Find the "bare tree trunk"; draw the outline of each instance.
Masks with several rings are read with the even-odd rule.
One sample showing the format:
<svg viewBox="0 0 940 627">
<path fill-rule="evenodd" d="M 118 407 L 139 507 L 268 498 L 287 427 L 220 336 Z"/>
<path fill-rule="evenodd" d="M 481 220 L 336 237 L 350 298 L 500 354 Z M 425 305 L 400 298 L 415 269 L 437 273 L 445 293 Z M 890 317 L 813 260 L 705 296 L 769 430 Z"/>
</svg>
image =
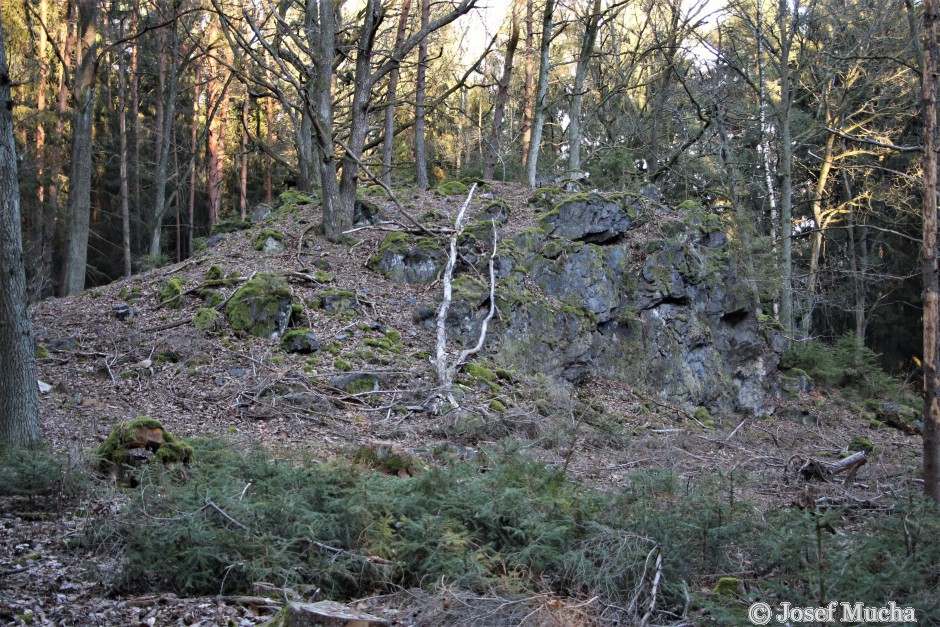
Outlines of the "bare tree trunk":
<svg viewBox="0 0 940 627">
<path fill-rule="evenodd" d="M 780 265 L 779 246 L 779 226 L 776 196 L 770 162 L 770 147 L 768 137 L 768 127 L 766 116 L 768 101 L 764 79 L 763 46 L 764 39 L 762 25 L 762 12 L 760 0 L 757 1 L 757 63 L 758 67 L 760 136 L 758 150 L 761 155 L 770 210 L 770 231 L 775 271 L 779 269 Z M 780 314 L 780 302 L 779 291 L 774 295 L 773 304 L 773 313 L 779 320 Z"/>
<path fill-rule="evenodd" d="M 922 92 L 924 140 L 923 159 L 923 278 L 924 420 L 923 443 L 924 465 L 923 469 L 924 487 L 927 496 L 940 504 L 940 349 L 938 327 L 940 323 L 940 276 L 938 272 L 937 161 L 937 124 L 936 97 L 938 62 L 937 32 L 938 10 L 937 0 L 923 0 L 924 22 L 924 65 L 921 78 Z"/>
<path fill-rule="evenodd" d="M 157 159 L 157 168 L 155 184 L 154 206 L 151 227 L 150 255 L 155 258 L 161 254 L 162 225 L 167 209 L 167 202 L 166 191 L 168 180 L 172 129 L 175 116 L 175 110 L 178 93 L 179 77 L 179 38 L 177 22 L 169 26 L 171 39 L 169 81 L 169 88 L 164 110 L 163 124 L 158 133 L 158 144 L 161 149 Z M 161 93 L 160 98 L 162 102 L 163 95 Z"/>
<path fill-rule="evenodd" d="M 97 73 L 97 0 L 78 0 L 78 49 L 80 61 L 76 68 L 73 87 L 73 95 L 76 111 L 72 139 L 70 184 L 68 204 L 68 239 L 65 263 L 65 290 L 68 295 L 80 293 L 84 288 L 85 283 L 91 202 L 92 142 Z"/>
<path fill-rule="evenodd" d="M 117 51 L 119 58 L 119 127 L 120 149 L 119 166 L 121 211 L 122 223 L 122 246 L 125 277 L 131 277 L 132 271 L 129 195 L 128 178 L 128 145 L 126 115 L 126 61 L 123 48 Z M 124 21 L 122 17 L 119 29 L 120 38 L 124 38 Z"/>
<path fill-rule="evenodd" d="M 326 237 L 335 241 L 343 237 L 342 233 L 351 226 L 352 216 L 351 208 L 347 215 L 340 203 L 336 158 L 333 146 L 333 110 L 332 93 L 333 63 L 335 52 L 336 19 L 332 0 L 319 0 L 319 17 L 311 14 L 311 6 L 317 6 L 312 1 L 308 3 L 307 26 L 311 47 L 314 51 L 316 74 L 313 86 L 314 92 L 312 101 L 315 105 L 314 117 L 317 146 L 320 153 L 319 169 L 322 192 L 322 203 L 324 228 Z"/>
<path fill-rule="evenodd" d="M 193 254 L 192 243 L 194 236 L 196 180 L 196 157 L 198 149 L 198 105 L 200 94 L 199 86 L 201 79 L 201 65 L 196 65 L 192 104 L 191 119 L 191 161 L 189 171 L 189 193 L 187 235 L 186 240 L 186 256 L 189 257 Z"/>
<path fill-rule="evenodd" d="M 425 112 L 426 90 L 426 73 L 428 58 L 426 37 L 418 44 L 418 61 L 416 87 L 415 136 L 416 182 L 419 189 L 427 189 L 429 185 L 427 169 L 427 160 L 425 140 Z M 421 29 L 428 27 L 430 11 L 430 0 L 421 0 Z"/>
<path fill-rule="evenodd" d="M 782 257 L 781 262 L 783 272 L 781 297 L 780 320 L 786 330 L 792 331 L 794 327 L 793 307 L 792 256 L 792 167 L 793 153 L 791 115 L 792 101 L 789 66 L 790 53 L 797 26 L 795 22 L 799 15 L 799 0 L 794 0 L 794 13 L 791 17 L 788 0 L 779 0 L 778 15 L 778 26 L 780 33 L 780 100 L 777 115 L 780 127 L 780 159 L 778 165 L 781 185 L 780 196 L 781 246 Z"/>
<path fill-rule="evenodd" d="M 246 220 L 248 207 L 247 194 L 248 152 L 249 114 L 249 96 L 247 87 L 246 85 L 244 99 L 242 105 L 242 124 L 243 130 L 240 149 L 241 151 L 239 189 L 239 213 L 242 220 Z"/>
<path fill-rule="evenodd" d="M 218 114 L 208 121 L 209 127 L 207 135 L 207 164 L 208 227 L 210 231 L 218 219 L 221 211 L 222 203 L 222 190 L 224 179 L 224 139 L 226 123 L 226 106 L 224 102 L 219 107 Z M 210 59 L 208 68 L 206 105 L 208 110 L 212 109 L 215 102 L 226 99 L 227 83 L 221 80 L 220 74 L 222 70 L 221 64 L 214 60 Z"/>
<path fill-rule="evenodd" d="M 20 222 L 19 192 L 17 174 L 17 150 L 14 142 L 12 116 L 13 103 L 10 92 L 11 82 L 3 45 L 3 36 L 0 30 L 0 267 L 4 268 L 0 275 L 0 447 L 13 446 L 29 446 L 39 443 L 40 431 L 33 337 L 27 305 L 27 296 Z"/>
<path fill-rule="evenodd" d="M 37 99 L 36 103 L 37 117 L 35 144 L 35 149 L 37 160 L 37 197 L 39 212 L 35 220 L 32 238 L 37 248 L 37 256 L 31 260 L 31 264 L 36 270 L 40 277 L 39 286 L 51 277 L 45 273 L 43 261 L 46 255 L 45 250 L 52 247 L 54 235 L 54 217 L 52 221 L 48 220 L 47 215 L 45 188 L 45 166 L 46 162 L 45 145 L 46 92 L 48 87 L 49 65 L 47 60 L 48 46 L 48 38 L 44 25 L 48 23 L 48 0 L 40 0 L 40 19 L 43 26 L 38 29 L 39 40 L 37 49 L 39 68 L 39 79 L 37 87 Z"/>
<path fill-rule="evenodd" d="M 267 205 L 273 205 L 273 159 L 269 153 L 265 150 L 264 159 L 265 195 Z M 274 131 L 273 129 L 275 117 L 274 112 L 274 98 L 267 98 L 265 102 L 266 126 L 266 137 L 265 141 L 268 147 L 273 145 Z"/>
<path fill-rule="evenodd" d="M 809 338 L 812 327 L 812 319 L 816 304 L 816 293 L 824 236 L 823 196 L 827 186 L 833 163 L 833 155 L 835 135 L 830 133 L 826 145 L 824 156 L 816 182 L 812 207 L 812 211 L 816 228 L 813 234 L 810 262 L 805 293 L 806 304 L 801 321 L 801 333 L 803 338 Z M 850 248 L 850 255 L 854 261 L 855 250 Z M 850 237 L 852 230 L 850 226 Z"/>
<path fill-rule="evenodd" d="M 139 42 L 135 40 L 132 44 L 130 93 L 133 134 L 133 141 L 131 153 L 132 184 L 133 210 L 137 217 L 134 238 L 140 251 L 144 246 L 143 240 L 146 230 L 143 207 L 141 201 L 141 160 L 142 128 L 140 112 L 139 69 Z M 131 32 L 137 32 L 139 11 L 138 0 L 133 0 Z"/>
<path fill-rule="evenodd" d="M 63 158 L 65 151 L 64 137 L 66 120 L 68 116 L 68 88 L 71 58 L 75 43 L 75 20 L 77 8 L 74 4 L 70 4 L 68 14 L 60 29 L 61 47 L 63 51 L 58 87 L 57 117 L 54 133 L 54 145 L 50 167 L 49 201 L 45 220 L 47 227 L 54 235 L 55 246 L 44 251 L 43 264 L 49 276 L 54 276 L 54 267 L 59 263 L 64 263 L 62 248 L 66 241 L 66 221 L 61 205 L 60 186 L 62 182 Z M 65 294 L 64 266 L 58 270 L 63 274 L 57 278 L 59 283 L 56 293 Z"/>
<path fill-rule="evenodd" d="M 583 96 L 583 88 L 599 29 L 601 14 L 601 0 L 594 0 L 591 12 L 585 27 L 585 32 L 582 40 L 580 52 L 577 62 L 574 80 L 568 132 L 569 144 L 569 170 L 574 171 L 579 170 L 581 166 L 580 150 L 581 146 L 581 115 Z"/>
<path fill-rule="evenodd" d="M 534 64 L 534 27 L 533 0 L 524 0 L 526 4 L 526 15 L 525 22 L 526 26 L 525 49 L 524 105 L 522 128 L 522 164 L 525 169 L 527 165 L 528 155 L 531 141 L 531 133 L 534 115 L 535 99 Z"/>
<path fill-rule="evenodd" d="M 529 147 L 527 163 L 527 180 L 530 187 L 535 187 L 538 159 L 544 124 L 547 116 L 547 98 L 550 61 L 550 47 L 553 22 L 554 0 L 546 0 L 542 25 L 542 33 L 540 47 L 540 62 L 535 105 L 535 112 L 532 129 L 531 143 Z"/>
<path fill-rule="evenodd" d="M 493 117 L 493 123 L 490 144 L 484 168 L 484 178 L 492 180 L 496 163 L 500 157 L 501 135 L 506 106 L 508 100 L 509 88 L 515 53 L 519 39 L 519 30 L 517 10 L 514 3 L 513 8 L 510 36 L 507 45 L 502 77 L 499 81 Z"/>
<path fill-rule="evenodd" d="M 383 146 L 382 157 L 382 170 L 381 179 L 386 186 L 391 187 L 391 174 L 394 150 L 394 129 L 397 89 L 400 77 L 400 59 L 395 59 L 396 64 L 390 73 L 387 94 L 387 105 L 385 111 Z M 412 0 L 403 0 L 396 33 L 395 44 L 395 50 L 399 50 L 404 41 L 409 13 Z"/>
</svg>

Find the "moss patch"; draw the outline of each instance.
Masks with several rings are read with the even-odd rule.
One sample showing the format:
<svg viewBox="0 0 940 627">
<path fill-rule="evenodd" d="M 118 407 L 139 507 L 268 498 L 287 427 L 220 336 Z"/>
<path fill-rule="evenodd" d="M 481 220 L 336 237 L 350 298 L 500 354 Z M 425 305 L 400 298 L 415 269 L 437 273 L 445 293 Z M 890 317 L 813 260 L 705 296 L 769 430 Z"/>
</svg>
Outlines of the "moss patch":
<svg viewBox="0 0 940 627">
<path fill-rule="evenodd" d="M 127 462 L 128 452 L 132 449 L 146 449 L 155 453 L 154 458 L 166 464 L 180 462 L 187 463 L 191 458 L 193 451 L 192 447 L 180 441 L 165 429 L 160 422 L 150 417 L 144 416 L 119 423 L 111 432 L 108 438 L 98 449 L 97 456 L 101 469 L 107 469 L 114 465 L 121 466 Z"/>
<path fill-rule="evenodd" d="M 246 332 L 257 337 L 278 337 L 284 333 L 291 317 L 293 298 L 291 291 L 284 279 L 276 275 L 265 273 L 260 273 L 244 284 L 233 296 L 226 307 L 226 315 L 233 329 Z"/>
<path fill-rule="evenodd" d="M 193 317 L 192 323 L 197 329 L 204 330 L 208 330 L 215 327 L 219 314 L 215 309 L 209 308 L 200 308 Z"/>
<path fill-rule="evenodd" d="M 254 247 L 256 251 L 260 251 L 264 249 L 269 239 L 277 240 L 276 241 L 282 244 L 285 239 L 285 235 L 279 231 L 271 229 L 266 229 L 259 234 L 255 241 Z"/>
<path fill-rule="evenodd" d="M 160 295 L 161 305 L 173 308 L 179 308 L 182 304 L 182 296 L 185 290 L 182 279 L 178 278 L 174 278 L 167 281 L 161 290 Z"/>
<path fill-rule="evenodd" d="M 204 278 L 207 280 L 217 280 L 221 279 L 224 275 L 222 270 L 219 265 L 212 265 L 205 273 Z"/>
<path fill-rule="evenodd" d="M 435 189 L 435 193 L 440 196 L 454 196 L 467 195 L 469 192 L 469 188 L 464 184 L 458 181 L 449 181 L 451 182 L 444 183 L 440 185 Z"/>
</svg>

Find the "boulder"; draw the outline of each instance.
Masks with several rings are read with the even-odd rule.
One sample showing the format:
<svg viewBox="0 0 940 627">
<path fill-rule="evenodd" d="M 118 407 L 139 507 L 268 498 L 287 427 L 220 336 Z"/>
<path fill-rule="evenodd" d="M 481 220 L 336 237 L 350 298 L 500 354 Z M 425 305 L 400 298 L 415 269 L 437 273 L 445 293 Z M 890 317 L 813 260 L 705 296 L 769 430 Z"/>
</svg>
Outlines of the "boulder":
<svg viewBox="0 0 940 627">
<path fill-rule="evenodd" d="M 403 232 L 392 232 L 385 238 L 378 251 L 366 264 L 370 269 L 383 275 L 390 280 L 397 283 L 420 284 L 430 283 L 438 278 L 446 262 L 446 257 L 439 242 L 434 238 L 412 236 Z"/>
<path fill-rule="evenodd" d="M 353 221 L 353 226 L 358 227 L 377 224 L 381 219 L 382 209 L 375 203 L 362 198 L 356 198 L 354 206 Z"/>
<path fill-rule="evenodd" d="M 595 193 L 571 196 L 561 201 L 550 211 L 540 218 L 542 225 L 551 236 L 591 243 L 608 243 L 616 240 L 629 230 L 632 224 L 632 219 L 619 203 Z"/>
<path fill-rule="evenodd" d="M 292 353 L 309 354 L 319 349 L 321 345 L 315 333 L 311 330 L 307 329 L 291 331 L 285 334 L 281 342 L 282 349 L 287 352 Z"/>
<path fill-rule="evenodd" d="M 286 330 L 292 314 L 293 296 L 290 288 L 283 278 L 273 274 L 259 273 L 237 290 L 225 308 L 226 317 L 234 330 L 246 332 L 253 336 L 276 339 L 282 336 Z"/>
<path fill-rule="evenodd" d="M 138 467 L 153 460 L 166 464 L 177 463 L 189 463 L 193 453 L 192 447 L 179 440 L 166 430 L 160 422 L 152 418 L 145 416 L 119 423 L 111 432 L 106 440 L 97 450 L 98 465 L 101 470 L 113 472 L 118 479 L 124 478 L 124 468 L 129 467 Z"/>
<path fill-rule="evenodd" d="M 376 375 L 368 373 L 350 373 L 352 374 L 337 376 L 332 378 L 329 383 L 331 387 L 341 390 L 349 394 L 353 394 L 376 391 L 380 388 L 378 377 Z"/>
<path fill-rule="evenodd" d="M 310 299 L 310 304 L 329 313 L 340 313 L 357 310 L 359 307 L 359 303 L 356 291 L 336 289 L 318 291 L 314 298 Z"/>
</svg>

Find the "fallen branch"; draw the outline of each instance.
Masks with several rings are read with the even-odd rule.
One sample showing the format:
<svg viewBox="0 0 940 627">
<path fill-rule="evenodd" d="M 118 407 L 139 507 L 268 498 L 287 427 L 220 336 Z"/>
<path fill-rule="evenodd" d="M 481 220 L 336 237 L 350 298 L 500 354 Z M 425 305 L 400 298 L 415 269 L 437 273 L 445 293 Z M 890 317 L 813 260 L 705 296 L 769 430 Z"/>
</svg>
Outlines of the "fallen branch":
<svg viewBox="0 0 940 627">
<path fill-rule="evenodd" d="M 655 575 L 652 583 L 650 595 L 650 600 L 647 612 L 643 617 L 640 623 L 641 627 L 647 627 L 652 616 L 656 610 L 658 591 L 662 574 L 662 552 L 660 547 L 657 547 L 657 555 L 655 567 Z"/>
</svg>

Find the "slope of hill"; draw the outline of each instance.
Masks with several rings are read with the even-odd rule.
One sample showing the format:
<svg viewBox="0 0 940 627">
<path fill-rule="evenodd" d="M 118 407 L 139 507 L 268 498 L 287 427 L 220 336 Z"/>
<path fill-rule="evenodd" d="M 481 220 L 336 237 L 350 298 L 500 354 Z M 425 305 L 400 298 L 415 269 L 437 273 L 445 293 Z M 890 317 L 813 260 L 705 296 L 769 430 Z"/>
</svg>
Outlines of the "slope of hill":
<svg viewBox="0 0 940 627">
<path fill-rule="evenodd" d="M 749 477 L 733 498 L 746 499 L 765 512 L 826 498 L 841 503 L 873 503 L 910 483 L 918 465 L 920 439 L 860 417 L 861 403 L 833 391 L 812 389 L 802 374 L 776 370 L 785 341 L 750 310 L 717 218 L 692 209 L 670 210 L 643 196 L 602 199 L 543 190 L 533 203 L 527 189 L 497 184 L 477 194 L 470 206 L 467 234 L 459 239 L 458 277 L 447 325 L 448 351 L 475 344 L 489 309 L 488 271 L 494 222 L 500 221 L 494 267 L 497 301 L 484 348 L 458 373 L 454 407 L 442 392 L 432 360 L 437 351 L 436 318 L 442 295 L 449 229 L 466 196 L 409 191 L 403 208 L 425 227 L 420 230 L 390 204 L 357 229 L 348 243 L 333 244 L 316 234 L 318 208 L 296 194 L 285 195 L 285 205 L 253 226 L 212 237 L 194 258 L 69 298 L 42 302 L 33 307 L 41 380 L 49 386 L 41 396 L 43 431 L 51 449 L 62 458 L 99 445 L 118 422 L 140 416 L 152 416 L 178 437 L 220 436 L 246 449 L 258 445 L 289 459 L 362 459 L 361 451 L 392 447 L 428 464 L 441 450 L 471 460 L 482 446 L 504 446 L 507 438 L 522 440 L 529 455 L 609 494 L 631 489 L 635 470 L 667 470 L 689 482 L 720 472 Z M 110 600 L 88 575 L 86 557 L 67 550 L 68 539 L 102 511 L 80 510 L 29 522 L 23 500 L 4 501 L 0 588 L 6 620 L 34 607 L 50 621 L 74 624 L 98 611 L 98 623 L 121 624 L 147 620 L 222 623 L 232 616 L 250 625 L 261 620 L 230 599 L 153 602 Z M 858 448 L 862 441 L 871 459 L 844 489 L 840 482 L 807 482 L 814 464 Z M 245 287 L 263 280 L 277 304 L 272 329 L 258 330 L 262 308 L 247 301 Z M 85 507 L 115 508 L 125 497 L 115 493 Z M 26 554 L 40 554 L 20 572 Z M 376 613 L 395 609 L 379 602 Z"/>
</svg>

